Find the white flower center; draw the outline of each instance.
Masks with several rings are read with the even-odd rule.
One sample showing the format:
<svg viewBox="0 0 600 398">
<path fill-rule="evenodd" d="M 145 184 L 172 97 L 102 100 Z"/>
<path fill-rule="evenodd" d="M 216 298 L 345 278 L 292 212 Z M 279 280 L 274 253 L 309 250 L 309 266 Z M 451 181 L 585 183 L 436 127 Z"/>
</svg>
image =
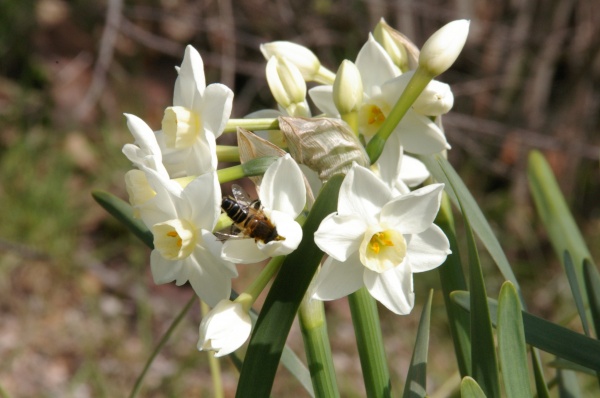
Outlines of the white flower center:
<svg viewBox="0 0 600 398">
<path fill-rule="evenodd" d="M 361 261 L 364 266 L 373 271 L 380 273 L 384 272 L 399 265 L 403 262 L 407 252 L 407 246 L 405 238 L 400 232 L 391 229 L 380 231 L 369 228 L 366 232 L 362 241 L 359 252 Z"/>
<path fill-rule="evenodd" d="M 180 106 L 173 106 L 165 109 L 164 116 L 162 122 L 162 129 L 165 135 L 167 147 L 171 148 L 180 149 L 186 148 L 192 146 L 201 130 L 201 120 L 199 115 L 190 109 Z"/>
<path fill-rule="evenodd" d="M 182 219 L 175 219 L 156 224 L 152 227 L 152 232 L 154 236 L 154 246 L 166 260 L 178 260 L 188 257 L 192 252 L 196 243 L 197 238 L 195 229 L 189 221 Z"/>
<path fill-rule="evenodd" d="M 359 130 L 368 140 L 377 132 L 385 120 L 390 108 L 387 104 L 379 100 L 371 100 L 361 106 L 358 114 L 359 120 Z"/>
</svg>

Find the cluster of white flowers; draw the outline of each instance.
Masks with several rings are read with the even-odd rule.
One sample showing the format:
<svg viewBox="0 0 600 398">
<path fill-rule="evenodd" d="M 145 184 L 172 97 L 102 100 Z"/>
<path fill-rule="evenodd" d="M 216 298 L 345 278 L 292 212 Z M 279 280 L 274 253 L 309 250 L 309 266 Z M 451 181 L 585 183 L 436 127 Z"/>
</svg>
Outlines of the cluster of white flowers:
<svg viewBox="0 0 600 398">
<path fill-rule="evenodd" d="M 369 168 L 354 163 L 347 170 L 339 195 L 337 212 L 325 217 L 314 237 L 303 237 L 298 217 L 307 211 L 307 197 L 311 197 L 309 180 L 315 180 L 307 169 L 298 167 L 302 161 L 286 154 L 270 165 L 257 186 L 258 201 L 245 203 L 231 202 L 232 212 L 225 208 L 217 172 L 217 138 L 223 133 L 232 111 L 233 91 L 221 84 L 206 85 L 201 55 L 193 47 L 188 46 L 175 83 L 173 106 L 166 108 L 160 131 L 154 131 L 138 117 L 126 114 L 127 124 L 136 141 L 123 147 L 123 152 L 136 168 L 126 174 L 127 189 L 136 214 L 154 235 L 154 249 L 151 255 L 151 270 L 156 283 L 190 283 L 197 295 L 214 309 L 202 320 L 198 348 L 217 351 L 218 356 L 229 354 L 245 342 L 252 328 L 248 312 L 255 298 L 244 293 L 235 301 L 230 301 L 231 279 L 237 276 L 235 263 L 256 263 L 272 257 L 286 255 L 295 250 L 303 239 L 312 239 L 325 254 L 323 265 L 310 290 L 313 298 L 327 300 L 340 298 L 365 286 L 374 298 L 397 314 L 409 314 L 414 304 L 412 273 L 430 270 L 442 264 L 450 252 L 447 238 L 433 222 L 440 206 L 443 184 L 431 184 L 412 191 L 430 176 L 422 162 L 402 153 L 433 154 L 449 148 L 438 117 L 452 108 L 453 98 L 448 85 L 432 80 L 394 129 L 377 161 Z M 272 42 L 260 47 L 267 61 L 266 77 L 280 110 L 275 115 L 311 117 L 306 93 L 326 117 L 346 121 L 364 146 L 375 135 L 413 77 L 409 65 L 417 65 L 434 77 L 450 66 L 464 45 L 469 21 L 455 21 L 440 30 L 426 44 L 419 57 L 393 38 L 393 31 L 382 20 L 375 37 L 371 34 L 354 62 L 344 60 L 336 75 L 323 67 L 315 55 L 307 48 L 288 42 Z M 229 215 L 238 229 L 240 239 L 225 240 L 215 235 L 222 211 Z M 241 226 L 253 222 L 267 228 L 267 235 L 253 235 Z M 273 116 L 273 111 L 260 111 L 252 116 Z M 307 90 L 307 81 L 323 83 Z M 333 148 L 329 148 L 330 156 L 340 156 Z"/>
</svg>

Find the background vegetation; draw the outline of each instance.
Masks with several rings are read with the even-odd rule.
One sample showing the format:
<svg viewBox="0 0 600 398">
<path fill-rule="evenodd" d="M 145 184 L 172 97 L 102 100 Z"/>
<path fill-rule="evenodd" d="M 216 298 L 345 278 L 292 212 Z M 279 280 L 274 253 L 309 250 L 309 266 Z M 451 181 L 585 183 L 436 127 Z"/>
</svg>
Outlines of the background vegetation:
<svg viewBox="0 0 600 398">
<path fill-rule="evenodd" d="M 451 145 L 450 160 L 469 186 L 492 223 L 522 285 L 529 310 L 536 315 L 568 325 L 575 314 L 568 283 L 532 209 L 525 171 L 527 152 L 533 148 L 541 149 L 548 158 L 596 259 L 600 258 L 600 177 L 598 160 L 600 153 L 600 3 L 592 0 L 450 1 L 409 1 L 249 0 L 245 1 L 113 0 L 95 2 L 55 0 L 0 2 L 0 359 L 0 386 L 14 397 L 74 396 L 79 397 L 125 396 L 129 392 L 150 351 L 177 312 L 193 294 L 191 289 L 154 285 L 149 274 L 147 249 L 91 200 L 90 191 L 97 187 L 125 197 L 123 176 L 130 166 L 120 151 L 123 144 L 132 141 L 121 113 L 135 113 L 157 129 L 165 106 L 171 104 L 173 85 L 186 43 L 194 44 L 204 59 L 208 82 L 222 82 L 235 90 L 234 118 L 274 104 L 264 78 L 264 61 L 258 49 L 260 43 L 275 40 L 293 40 L 312 48 L 324 64 L 334 70 L 343 58 L 353 58 L 381 16 L 420 46 L 433 31 L 451 19 L 466 18 L 472 20 L 470 38 L 455 67 L 440 78 L 454 88 L 455 108 L 443 121 Z M 144 386 L 143 396 L 209 396 L 212 388 L 205 355 L 195 350 L 200 316 L 196 306 L 156 361 Z M 384 333 L 393 380 L 399 386 L 404 381 L 425 292 L 440 285 L 434 273 L 416 278 L 417 306 L 413 314 L 401 318 L 382 310 Z M 364 395 L 347 304 L 341 301 L 327 304 L 335 363 L 343 396 Z M 430 363 L 430 386 L 435 396 L 446 396 L 458 382 L 440 292 L 434 294 Z M 300 387 L 281 370 L 273 395 L 294 396 Z M 497 296 L 501 278 L 491 266 L 486 274 L 489 296 Z M 226 391 L 234 392 L 238 373 L 224 360 Z M 302 356 L 300 333 L 294 328 L 288 342 Z M 240 287 L 257 271 L 255 267 L 241 267 Z"/>
</svg>

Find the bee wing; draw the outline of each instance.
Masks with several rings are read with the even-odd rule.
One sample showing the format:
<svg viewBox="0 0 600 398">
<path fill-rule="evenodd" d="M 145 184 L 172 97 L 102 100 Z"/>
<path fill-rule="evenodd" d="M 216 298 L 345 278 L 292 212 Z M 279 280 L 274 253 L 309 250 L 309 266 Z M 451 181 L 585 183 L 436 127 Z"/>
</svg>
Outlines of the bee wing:
<svg viewBox="0 0 600 398">
<path fill-rule="evenodd" d="M 236 184 L 232 184 L 232 192 L 234 197 L 236 201 L 243 205 L 247 207 L 249 207 L 252 202 L 253 204 L 253 202 L 249 197 L 246 191 L 240 186 Z"/>
</svg>

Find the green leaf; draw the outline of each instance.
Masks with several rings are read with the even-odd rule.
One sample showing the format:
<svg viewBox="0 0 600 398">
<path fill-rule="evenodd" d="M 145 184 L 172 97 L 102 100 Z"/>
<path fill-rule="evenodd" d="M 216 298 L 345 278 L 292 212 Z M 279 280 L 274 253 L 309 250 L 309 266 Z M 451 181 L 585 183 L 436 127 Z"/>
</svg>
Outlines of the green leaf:
<svg viewBox="0 0 600 398">
<path fill-rule="evenodd" d="M 481 388 L 473 378 L 467 376 L 462 379 L 460 386 L 461 398 L 486 398 L 485 394 Z"/>
<path fill-rule="evenodd" d="M 430 290 L 429 296 L 423 308 L 417 333 L 417 336 L 412 357 L 410 366 L 406 380 L 404 390 L 403 397 L 407 398 L 426 397 L 426 382 L 427 360 L 429 341 L 431 310 L 431 306 L 433 295 L 433 290 Z"/>
<path fill-rule="evenodd" d="M 600 371 L 600 341 L 588 337 L 530 314 L 529 312 L 522 311 L 524 329 L 527 343 L 552 354 L 580 365 L 596 371 Z M 452 292 L 451 298 L 463 308 L 470 312 L 470 292 Z M 497 303 L 495 300 L 488 298 L 488 303 L 493 324 L 496 324 L 497 314 Z"/>
<path fill-rule="evenodd" d="M 110 214 L 123 224 L 150 248 L 153 249 L 153 235 L 141 220 L 134 218 L 134 212 L 132 206 L 128 203 L 114 195 L 108 192 L 96 190 L 92 192 L 93 199 Z"/>
<path fill-rule="evenodd" d="M 584 331 L 587 336 L 590 336 L 590 334 L 587 316 L 581 290 L 577 278 L 576 271 L 574 267 L 570 253 L 566 250 L 564 253 L 564 259 L 563 261 L 567 277 L 571 290 L 582 324 Z"/>
<path fill-rule="evenodd" d="M 589 304 L 593 322 L 596 332 L 596 337 L 599 338 L 600 334 L 600 276 L 596 267 L 591 262 L 586 259 L 583 265 L 583 270 L 586 292 L 589 299 Z"/>
<path fill-rule="evenodd" d="M 585 259 L 592 259 L 589 251 L 579 229 L 576 224 L 550 167 L 543 156 L 539 151 L 533 151 L 529 154 L 528 173 L 531 192 L 539 215 L 545 227 L 551 242 L 559 259 L 563 260 L 563 255 L 566 250 L 571 254 L 580 286 L 584 284 L 584 280 L 582 272 L 582 264 Z M 586 296 L 584 304 L 588 305 Z"/>
<path fill-rule="evenodd" d="M 435 222 L 443 231 L 447 237 L 450 243 L 450 248 L 452 252 L 441 266 L 437 268 L 439 275 L 454 348 L 461 377 L 471 374 L 471 353 L 470 330 L 470 319 L 469 315 L 450 299 L 450 292 L 458 290 L 467 290 L 467 286 L 456 236 L 453 217 L 448 195 L 444 193 L 441 206 Z"/>
<path fill-rule="evenodd" d="M 463 216 L 467 241 L 469 260 L 469 274 L 471 294 L 470 299 L 471 316 L 470 321 L 471 353 L 471 374 L 489 397 L 500 397 L 499 376 L 493 332 L 489 309 L 487 303 L 487 295 L 474 235 L 471 227 L 470 218 L 471 213 L 465 209 L 461 195 L 458 200 Z M 448 181 L 453 191 L 458 192 L 454 184 L 463 181 L 449 177 Z"/>
<path fill-rule="evenodd" d="M 578 398 L 583 397 L 579 383 L 575 372 L 570 370 L 558 369 L 558 381 L 559 397 L 564 398 Z"/>
<path fill-rule="evenodd" d="M 448 161 L 442 155 L 417 156 L 419 159 L 424 162 L 435 179 L 446 184 L 446 191 L 454 203 L 458 206 L 459 198 L 464 212 L 468 214 L 473 230 L 477 235 L 492 257 L 505 279 L 511 281 L 521 296 L 520 287 L 516 279 L 504 252 L 501 247 L 488 222 L 475 200 L 462 180 Z M 525 304 L 521 297 L 521 304 L 525 307 Z"/>
<path fill-rule="evenodd" d="M 281 354 L 291 326 L 300 303 L 318 266 L 323 254 L 314 242 L 313 236 L 323 218 L 329 214 L 336 211 L 338 195 L 343 176 L 338 175 L 331 178 L 321 191 L 303 227 L 303 239 L 298 248 L 294 252 L 287 256 L 267 296 L 252 334 L 237 388 L 236 397 L 250 397 L 254 398 L 267 397 L 270 393 Z"/>
<path fill-rule="evenodd" d="M 522 319 L 520 302 L 515 287 L 509 282 L 505 282 L 502 287 L 500 293 L 498 307 L 498 341 L 500 364 L 502 371 L 504 384 L 507 397 L 526 397 L 531 396 L 531 387 L 529 382 L 528 367 L 527 350 Z"/>
</svg>

